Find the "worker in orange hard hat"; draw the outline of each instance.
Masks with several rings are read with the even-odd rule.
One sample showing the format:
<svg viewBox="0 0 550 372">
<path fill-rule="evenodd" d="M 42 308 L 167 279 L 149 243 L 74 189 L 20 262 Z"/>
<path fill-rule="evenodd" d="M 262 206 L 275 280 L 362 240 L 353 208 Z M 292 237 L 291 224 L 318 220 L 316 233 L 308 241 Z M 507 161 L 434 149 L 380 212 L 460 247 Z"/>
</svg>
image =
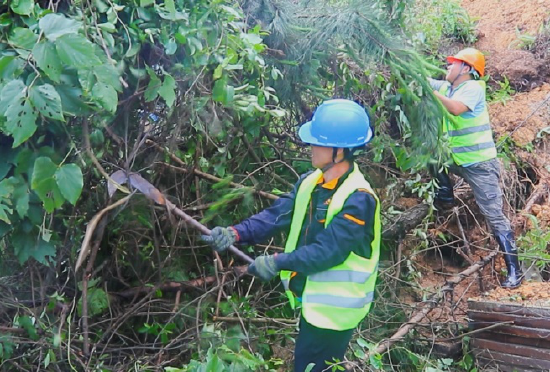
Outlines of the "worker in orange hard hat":
<svg viewBox="0 0 550 372">
<path fill-rule="evenodd" d="M 447 61 L 450 63 L 454 63 L 456 62 L 466 64 L 470 67 L 469 73 L 473 73 L 475 71 L 480 77 L 484 77 L 485 67 L 485 59 L 483 54 L 479 50 L 472 48 L 467 48 L 458 52 L 456 55 L 447 57 Z M 471 71 L 473 69 L 474 71 Z"/>
<path fill-rule="evenodd" d="M 443 131 L 448 137 L 453 163 L 449 170 L 465 179 L 471 186 L 476 202 L 490 227 L 504 256 L 507 268 L 507 278 L 500 286 L 506 288 L 514 288 L 520 285 L 523 278 L 518 259 L 514 235 L 509 221 L 503 212 L 502 190 L 499 184 L 500 178 L 500 165 L 497 159 L 497 153 L 490 124 L 485 95 L 486 86 L 484 81 L 479 79 L 485 74 L 485 57 L 478 49 L 466 48 L 447 58 L 448 64 L 445 80 L 429 79 L 435 95 L 451 115 L 452 119 L 443 118 Z M 447 172 L 435 172 L 439 187 L 435 197 L 436 206 L 448 207 L 454 203 L 453 186 Z"/>
</svg>

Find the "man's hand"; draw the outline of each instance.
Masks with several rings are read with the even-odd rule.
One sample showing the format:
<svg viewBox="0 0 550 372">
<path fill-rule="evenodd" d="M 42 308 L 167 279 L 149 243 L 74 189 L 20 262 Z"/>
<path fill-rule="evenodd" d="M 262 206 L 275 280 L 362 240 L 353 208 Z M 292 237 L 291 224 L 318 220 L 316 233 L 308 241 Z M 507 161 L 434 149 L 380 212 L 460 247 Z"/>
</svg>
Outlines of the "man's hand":
<svg viewBox="0 0 550 372">
<path fill-rule="evenodd" d="M 279 271 L 276 264 L 275 259 L 275 255 L 266 255 L 257 257 L 253 263 L 249 265 L 248 269 L 248 273 L 257 277 L 264 281 L 268 281 L 278 274 Z"/>
<path fill-rule="evenodd" d="M 433 91 L 434 95 L 438 98 L 446 109 L 453 115 L 457 116 L 462 114 L 468 111 L 470 111 L 468 107 L 463 103 L 457 100 L 449 98 L 443 95 L 437 91 Z"/>
<path fill-rule="evenodd" d="M 211 235 L 201 235 L 201 239 L 205 242 L 209 244 L 214 250 L 218 252 L 222 252 L 226 250 L 234 243 L 238 240 L 238 235 L 235 229 L 231 227 L 221 227 L 217 226 L 211 230 Z"/>
</svg>

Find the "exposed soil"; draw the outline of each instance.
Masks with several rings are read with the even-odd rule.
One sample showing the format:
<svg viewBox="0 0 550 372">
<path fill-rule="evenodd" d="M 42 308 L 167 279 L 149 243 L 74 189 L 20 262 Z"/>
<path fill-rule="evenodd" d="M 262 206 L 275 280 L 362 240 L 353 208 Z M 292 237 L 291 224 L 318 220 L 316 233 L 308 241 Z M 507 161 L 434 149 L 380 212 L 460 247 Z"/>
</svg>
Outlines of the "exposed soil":
<svg viewBox="0 0 550 372">
<path fill-rule="evenodd" d="M 489 64 L 514 46 L 513 42 L 517 39 L 517 32 L 523 34 L 536 35 L 541 25 L 548 19 L 550 7 L 550 0 L 526 0 L 512 1 L 490 0 L 463 0 L 461 4 L 472 18 L 479 21 L 478 26 L 479 35 L 476 47 L 485 52 L 489 53 Z"/>
<path fill-rule="evenodd" d="M 535 36 L 544 22 L 548 20 L 550 12 L 550 0 L 528 0 L 512 1 L 490 0 L 462 0 L 462 5 L 473 19 L 478 21 L 478 41 L 475 46 L 487 55 L 487 71 L 494 77 L 499 78 L 504 75 L 509 79 L 514 87 L 524 90 L 529 90 L 543 82 L 548 76 L 549 65 L 535 55 L 525 51 L 519 50 L 522 46 L 521 35 Z"/>
<path fill-rule="evenodd" d="M 523 147 L 536 140 L 541 130 L 550 126 L 550 112 L 549 108 L 550 98 L 550 84 L 544 83 L 543 85 L 528 92 L 524 92 L 516 94 L 507 103 L 495 103 L 489 106 L 489 111 L 494 132 L 499 137 L 510 135 L 517 146 Z"/>
<path fill-rule="evenodd" d="M 524 283 L 519 287 L 515 289 L 508 289 L 498 288 L 486 293 L 482 296 L 475 298 L 475 300 L 490 301 L 495 301 L 507 303 L 513 303 L 517 305 L 544 307 L 550 307 L 550 285 L 545 282 L 533 282 L 531 283 Z"/>
<path fill-rule="evenodd" d="M 487 71 L 491 78 L 489 84 L 497 89 L 504 76 L 510 81 L 510 85 L 519 93 L 513 94 L 503 103 L 491 103 L 489 109 L 491 124 L 497 140 L 503 140 L 510 137 L 516 149 L 510 162 L 505 161 L 502 174 L 505 197 L 505 209 L 513 225 L 516 235 L 521 236 L 534 226 L 522 215 L 527 212 L 536 216 L 540 228 L 550 227 L 550 196 L 548 190 L 550 183 L 550 47 L 549 38 L 538 38 L 531 51 L 521 50 L 521 42 L 517 33 L 535 36 L 543 23 L 550 19 L 550 0 L 521 0 L 513 2 L 498 0 L 462 0 L 462 5 L 472 18 L 479 21 L 477 28 L 479 39 L 475 46 L 487 56 Z M 499 247 L 492 238 L 478 209 L 469 186 L 458 178 L 454 180 L 460 182 L 455 186 L 460 224 L 452 211 L 438 211 L 437 220 L 427 236 L 431 246 L 440 247 L 412 259 L 416 269 L 421 272 L 418 282 L 426 292 L 413 294 L 411 300 L 420 301 L 427 295 L 438 291 L 446 282 L 447 278 L 466 269 L 470 264 L 455 251 L 469 245 L 472 260 L 476 261 Z M 526 282 L 517 289 L 508 290 L 498 287 L 506 267 L 500 254 L 491 265 L 487 265 L 477 277 L 467 278 L 456 286 L 452 294 L 446 296 L 443 305 L 436 308 L 421 322 L 427 326 L 418 331 L 428 338 L 444 338 L 445 334 L 435 330 L 434 324 L 466 324 L 467 298 L 476 298 L 480 300 L 510 302 L 533 306 L 550 307 L 550 282 Z M 403 205 L 409 205 L 414 200 L 402 200 Z M 443 234 L 447 236 L 446 240 L 440 238 Z"/>
</svg>

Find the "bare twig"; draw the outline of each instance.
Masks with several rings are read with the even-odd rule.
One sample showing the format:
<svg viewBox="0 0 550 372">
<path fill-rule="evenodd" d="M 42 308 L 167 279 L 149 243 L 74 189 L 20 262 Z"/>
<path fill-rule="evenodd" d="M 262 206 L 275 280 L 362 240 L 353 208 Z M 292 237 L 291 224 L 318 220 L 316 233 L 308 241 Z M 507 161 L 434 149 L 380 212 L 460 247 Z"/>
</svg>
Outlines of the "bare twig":
<svg viewBox="0 0 550 372">
<path fill-rule="evenodd" d="M 83 134 L 86 152 L 90 158 L 92 162 L 105 179 L 112 183 L 121 191 L 127 194 L 131 193 L 126 187 L 122 186 L 113 180 L 101 165 L 93 153 L 91 149 L 89 134 L 88 123 L 87 118 L 84 118 L 82 123 L 83 127 Z"/>
<path fill-rule="evenodd" d="M 91 252 L 91 256 L 88 262 L 86 269 L 83 273 L 82 282 L 82 316 L 83 344 L 83 352 L 85 356 L 89 356 L 89 341 L 88 318 L 88 304 L 87 299 L 88 282 L 91 276 L 90 274 L 92 270 L 96 255 L 103 236 L 104 231 L 107 224 L 107 220 L 105 218 L 101 223 L 97 229 L 97 237 L 95 243 Z M 90 237 L 92 234 L 90 231 Z M 76 268 L 75 271 L 76 274 Z"/>
<path fill-rule="evenodd" d="M 457 225 L 461 234 L 464 245 L 464 250 L 463 252 L 462 247 L 458 246 L 457 252 L 471 265 L 475 263 L 471 257 L 471 252 L 468 240 L 467 240 L 461 221 L 460 223 L 460 218 L 458 210 L 457 206 L 453 207 L 453 212 L 455 215 L 457 223 Z"/>
<path fill-rule="evenodd" d="M 126 298 L 133 298 L 141 294 L 147 294 L 155 291 L 158 289 L 162 291 L 184 291 L 190 288 L 202 289 L 207 285 L 215 283 L 217 282 L 216 276 L 210 276 L 208 277 L 201 278 L 180 282 L 167 282 L 154 287 L 148 286 L 143 286 L 132 288 L 124 291 L 113 293 L 116 295 Z M 243 275 L 247 269 L 247 265 L 232 267 L 237 276 Z"/>
<path fill-rule="evenodd" d="M 173 154 L 168 152 L 159 145 L 151 140 L 147 140 L 146 144 L 152 145 L 154 147 L 159 151 L 164 152 L 174 161 L 183 167 L 183 168 L 172 166 L 174 165 L 166 164 L 164 165 L 168 167 L 185 173 L 192 173 L 197 175 L 205 179 L 209 180 L 213 182 L 219 182 L 224 180 L 196 169 L 190 170 L 186 168 L 186 164 Z M 279 197 L 273 194 L 268 193 L 263 191 L 252 189 L 253 192 L 265 198 L 273 200 L 277 200 Z M 246 188 L 248 187 L 234 182 L 230 182 L 229 185 L 235 188 Z"/>
<path fill-rule="evenodd" d="M 234 317 L 214 316 L 212 321 L 227 322 L 242 322 L 240 321 L 255 323 L 269 324 L 270 323 L 281 323 L 294 325 L 297 323 L 297 319 L 275 318 L 248 318 Z"/>
<path fill-rule="evenodd" d="M 99 221 L 100 221 L 107 212 L 127 202 L 131 198 L 132 194 L 130 194 L 114 203 L 110 205 L 103 209 L 99 212 L 92 218 L 88 224 L 86 231 L 85 236 L 82 243 L 80 251 L 75 267 L 75 271 L 76 273 L 88 255 L 90 251 L 89 244 Z"/>
<path fill-rule="evenodd" d="M 444 297 L 445 293 L 452 292 L 455 286 L 462 281 L 488 264 L 498 253 L 498 251 L 494 251 L 484 258 L 471 266 L 467 269 L 457 274 L 447 281 L 447 282 L 438 292 L 434 294 L 427 300 L 423 302 L 422 309 L 407 322 L 402 325 L 396 333 L 389 338 L 379 343 L 378 347 L 371 352 L 381 354 L 388 350 L 393 344 L 403 339 L 411 329 L 412 330 L 431 310 L 433 310 Z"/>
<path fill-rule="evenodd" d="M 263 163 L 262 162 L 258 155 L 256 153 L 246 137 L 246 135 L 242 135 L 240 138 L 246 146 L 248 150 L 249 154 L 251 154 L 255 161 L 259 164 Z M 275 173 L 273 172 L 270 174 L 278 181 L 290 187 L 294 186 L 293 185 L 293 184 L 284 179 Z M 271 168 L 269 163 L 267 163 L 267 166 Z"/>
</svg>

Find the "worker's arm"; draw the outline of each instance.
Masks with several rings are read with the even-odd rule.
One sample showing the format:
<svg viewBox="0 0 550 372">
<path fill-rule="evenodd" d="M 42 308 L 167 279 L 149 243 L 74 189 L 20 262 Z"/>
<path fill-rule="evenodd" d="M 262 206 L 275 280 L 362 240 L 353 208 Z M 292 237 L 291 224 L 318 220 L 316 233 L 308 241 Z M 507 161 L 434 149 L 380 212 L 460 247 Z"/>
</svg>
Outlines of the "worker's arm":
<svg viewBox="0 0 550 372">
<path fill-rule="evenodd" d="M 296 193 L 299 186 L 303 180 L 310 173 L 307 173 L 301 176 L 291 192 L 280 196 L 271 206 L 243 221 L 238 224 L 233 226 L 238 235 L 237 242 L 244 244 L 255 244 L 264 242 L 278 233 L 289 229 L 291 223 Z"/>
<path fill-rule="evenodd" d="M 436 96 L 442 103 L 445 107 L 452 115 L 457 116 L 462 114 L 470 110 L 464 103 L 458 100 L 449 98 L 443 95 L 437 91 L 433 91 Z"/>
<path fill-rule="evenodd" d="M 374 198 L 369 193 L 362 191 L 357 191 L 348 198 L 342 209 L 333 219 L 326 229 L 319 233 L 313 243 L 301 247 L 290 253 L 278 254 L 275 259 L 278 270 L 287 270 L 296 271 L 302 274 L 307 275 L 327 270 L 344 262 L 352 251 L 363 257 L 371 257 L 371 243 L 374 237 L 374 218 L 376 203 Z"/>
</svg>

